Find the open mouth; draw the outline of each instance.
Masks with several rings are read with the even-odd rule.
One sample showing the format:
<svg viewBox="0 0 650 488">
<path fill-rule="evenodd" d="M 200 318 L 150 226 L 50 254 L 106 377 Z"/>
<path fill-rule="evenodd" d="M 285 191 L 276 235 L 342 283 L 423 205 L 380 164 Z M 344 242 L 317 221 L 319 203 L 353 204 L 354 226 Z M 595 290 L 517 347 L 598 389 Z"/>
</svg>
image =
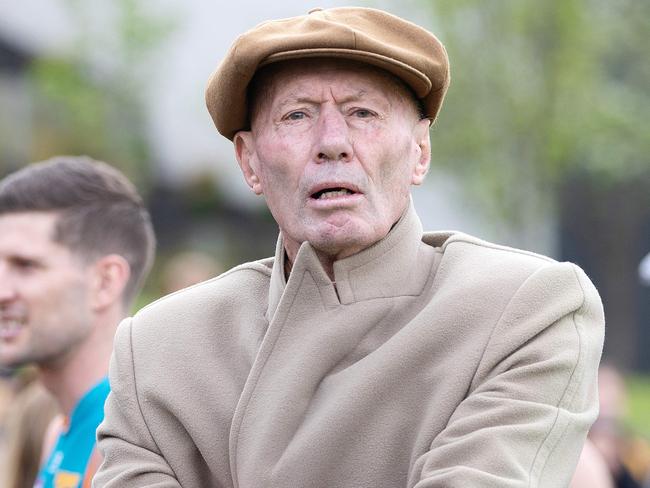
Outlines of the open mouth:
<svg viewBox="0 0 650 488">
<path fill-rule="evenodd" d="M 11 339 L 17 336 L 20 332 L 24 324 L 21 321 L 12 319 L 4 319 L 0 321 L 0 339 Z"/>
<path fill-rule="evenodd" d="M 318 200 L 325 200 L 338 198 L 356 194 L 357 193 L 347 188 L 339 187 L 335 187 L 331 188 L 327 188 L 318 191 L 312 194 L 311 198 Z"/>
</svg>

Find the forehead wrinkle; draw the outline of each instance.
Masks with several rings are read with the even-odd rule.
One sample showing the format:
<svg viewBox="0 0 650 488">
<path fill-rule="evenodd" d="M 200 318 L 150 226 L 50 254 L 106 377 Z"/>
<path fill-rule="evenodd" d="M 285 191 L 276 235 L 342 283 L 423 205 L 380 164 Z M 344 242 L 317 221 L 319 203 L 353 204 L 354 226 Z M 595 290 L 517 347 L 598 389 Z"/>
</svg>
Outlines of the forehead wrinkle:
<svg viewBox="0 0 650 488">
<path fill-rule="evenodd" d="M 347 95 L 345 94 L 337 98 L 334 92 L 332 87 L 330 87 L 329 90 L 332 98 L 336 103 L 341 104 L 358 101 L 362 100 L 368 93 L 368 91 L 364 89 L 359 89 L 356 93 L 352 93 Z"/>
<path fill-rule="evenodd" d="M 346 96 L 336 103 L 344 103 L 360 99 L 376 89 L 378 94 L 371 93 L 371 100 L 379 102 L 388 110 L 393 110 L 396 105 L 405 104 L 414 114 L 416 121 L 420 119 L 417 99 L 403 82 L 389 73 L 371 66 L 354 63 L 343 63 L 338 60 L 322 60 L 317 64 L 312 60 L 297 60 L 290 64 L 280 63 L 267 66 L 258 76 L 253 84 L 252 97 L 253 104 L 249 107 L 251 125 L 256 125 L 255 120 L 265 106 L 272 110 L 274 106 L 274 98 L 285 88 L 286 84 L 306 73 L 312 76 L 326 77 L 331 76 L 339 76 L 343 73 L 347 73 L 353 78 L 367 74 L 366 80 L 372 80 L 373 90 L 363 88 L 359 89 L 357 93 Z M 308 82 L 302 79 L 298 85 L 289 89 L 287 97 L 274 107 L 282 107 L 292 102 L 313 103 L 309 96 L 309 92 L 314 86 Z M 344 85 L 343 89 L 355 89 L 353 81 L 348 85 Z M 332 92 L 333 87 L 329 86 L 330 95 L 336 100 Z"/>
<path fill-rule="evenodd" d="M 389 107 L 392 106 L 391 100 L 381 94 L 369 95 L 369 91 L 365 89 L 361 89 L 353 93 L 337 95 L 334 87 L 331 86 L 326 89 L 329 91 L 331 99 L 338 105 L 354 102 L 364 101 L 364 99 L 384 104 Z M 327 99 L 326 96 L 313 95 L 300 93 L 299 90 L 294 90 L 276 104 L 276 108 L 281 109 L 287 106 L 304 104 L 311 105 L 326 103 Z"/>
<path fill-rule="evenodd" d="M 293 103 L 322 103 L 326 101 L 327 97 L 326 95 L 320 95 L 317 93 L 309 93 L 310 86 L 303 90 L 303 83 L 282 97 L 282 99 L 278 104 L 279 107 Z M 359 89 L 356 93 L 348 94 L 345 94 L 338 99 L 334 92 L 335 87 L 329 86 L 323 88 L 329 92 L 331 97 L 336 103 L 345 103 L 345 102 L 358 100 L 362 98 L 367 94 L 367 90 L 363 89 Z M 277 90 L 272 90 L 272 97 L 277 95 Z"/>
<path fill-rule="evenodd" d="M 299 95 L 294 95 L 290 94 L 289 96 L 285 97 L 276 104 L 277 108 L 281 109 L 287 106 L 297 104 L 306 104 L 313 105 L 311 104 L 321 103 L 321 100 L 311 96 Z"/>
</svg>

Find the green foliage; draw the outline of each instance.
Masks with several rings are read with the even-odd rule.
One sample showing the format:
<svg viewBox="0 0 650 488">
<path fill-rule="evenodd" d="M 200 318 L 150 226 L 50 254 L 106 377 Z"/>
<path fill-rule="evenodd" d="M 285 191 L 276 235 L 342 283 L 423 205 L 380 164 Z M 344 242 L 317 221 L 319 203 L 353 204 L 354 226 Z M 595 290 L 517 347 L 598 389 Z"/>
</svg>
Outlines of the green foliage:
<svg viewBox="0 0 650 488">
<path fill-rule="evenodd" d="M 143 98 L 146 93 L 148 63 L 155 50 L 174 27 L 169 20 L 153 17 L 142 10 L 142 3 L 135 0 L 120 0 L 104 4 L 105 12 L 97 12 L 80 0 L 68 0 L 69 13 L 73 19 L 77 36 L 73 50 L 62 58 L 36 58 L 30 67 L 29 76 L 35 100 L 33 158 L 37 160 L 56 154 L 87 154 L 93 157 L 106 160 L 120 167 L 140 186 L 146 188 L 149 179 L 151 155 L 145 131 Z"/>
<path fill-rule="evenodd" d="M 608 2 L 601 0 L 519 0 L 515 1 L 497 0 L 487 2 L 476 0 L 421 0 L 430 9 L 435 23 L 434 30 L 448 48 L 451 64 L 451 84 L 447 100 L 432 134 L 433 164 L 441 166 L 461 177 L 471 194 L 490 212 L 518 226 L 537 214 L 554 211 L 556 189 L 568 175 L 580 168 L 596 175 L 606 184 L 633 178 L 650 169 L 650 93 L 650 54 L 645 46 L 650 30 L 650 3 L 631 0 Z"/>
<path fill-rule="evenodd" d="M 637 433 L 650 440 L 650 377 L 637 375 L 626 378 L 626 385 L 628 393 L 628 412 L 626 421 L 631 431 Z"/>
</svg>

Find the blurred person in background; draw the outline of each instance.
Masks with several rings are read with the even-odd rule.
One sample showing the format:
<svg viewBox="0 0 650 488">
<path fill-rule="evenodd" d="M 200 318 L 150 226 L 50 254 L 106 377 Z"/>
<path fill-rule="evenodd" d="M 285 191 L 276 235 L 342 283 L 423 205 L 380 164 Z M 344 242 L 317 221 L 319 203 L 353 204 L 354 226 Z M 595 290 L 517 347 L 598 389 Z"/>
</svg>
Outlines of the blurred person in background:
<svg viewBox="0 0 650 488">
<path fill-rule="evenodd" d="M 118 329 L 110 375 L 112 388 L 97 439 L 105 459 L 94 480 L 95 488 L 164 487 L 375 487 L 568 487 L 588 430 L 597 413 L 596 378 L 604 334 L 603 308 L 594 286 L 576 265 L 489 243 L 458 232 L 424 232 L 410 197 L 411 186 L 422 183 L 430 165 L 429 129 L 438 112 L 450 80 L 447 53 L 437 38 L 423 28 L 380 10 L 350 7 L 313 11 L 305 16 L 266 22 L 239 36 L 209 82 L 205 98 L 219 132 L 232 141 L 245 180 L 253 192 L 263 196 L 280 229 L 275 257 L 239 266 L 214 279 L 163 298 L 123 322 Z"/>
<path fill-rule="evenodd" d="M 598 378 L 600 405 L 600 412 L 589 433 L 589 438 L 603 457 L 614 479 L 614 488 L 642 488 L 641 482 L 646 473 L 639 472 L 646 467 L 641 465 L 643 453 L 641 444 L 638 444 L 634 434 L 628 431 L 625 425 L 625 418 L 627 414 L 627 391 L 624 378 L 618 369 L 610 365 L 604 365 L 600 368 Z"/>
<path fill-rule="evenodd" d="M 0 450 L 0 488 L 32 488 L 42 459 L 43 440 L 50 422 L 58 414 L 58 407 L 54 399 L 37 380 L 38 373 L 32 365 L 15 369 L 0 367 L 0 381 L 3 404 L 1 408 L 2 436 Z"/>
<path fill-rule="evenodd" d="M 176 253 L 167 260 L 163 267 L 161 281 L 163 294 L 168 294 L 212 278 L 220 274 L 223 270 L 218 261 L 210 255 L 199 251 L 191 251 L 189 250 Z"/>
<path fill-rule="evenodd" d="M 58 421 L 52 424 L 52 420 L 60 413 L 56 400 L 45 388 L 40 381 L 32 381 L 15 394 L 7 419 L 7 435 L 6 458 L 0 478 L 1 486 L 5 488 L 33 488 L 40 467 L 44 460 L 43 446 L 51 444 L 46 438 L 48 427 L 58 425 Z"/>
<path fill-rule="evenodd" d="M 589 440 L 587 440 L 581 453 L 577 467 L 570 484 L 568 488 L 615 488 L 613 480 L 607 465 L 599 452 Z"/>
<path fill-rule="evenodd" d="M 45 458 L 34 487 L 87 487 L 101 459 L 96 449 L 95 429 L 102 419 L 104 402 L 109 390 L 107 375 L 114 334 L 118 323 L 126 315 L 151 265 L 154 252 L 154 236 L 148 212 L 135 188 L 122 173 L 107 164 L 84 157 L 56 157 L 47 161 L 32 164 L 0 180 L 0 364 L 11 369 L 31 363 L 37 367 L 40 381 L 55 398 L 63 416 L 47 437 L 53 441 L 43 447 Z"/>
<path fill-rule="evenodd" d="M 10 408 L 15 392 L 13 377 L 14 375 L 14 370 L 3 368 L 0 365 L 0 471 L 3 467 L 4 455 L 6 440 L 6 432 L 7 414 Z"/>
</svg>

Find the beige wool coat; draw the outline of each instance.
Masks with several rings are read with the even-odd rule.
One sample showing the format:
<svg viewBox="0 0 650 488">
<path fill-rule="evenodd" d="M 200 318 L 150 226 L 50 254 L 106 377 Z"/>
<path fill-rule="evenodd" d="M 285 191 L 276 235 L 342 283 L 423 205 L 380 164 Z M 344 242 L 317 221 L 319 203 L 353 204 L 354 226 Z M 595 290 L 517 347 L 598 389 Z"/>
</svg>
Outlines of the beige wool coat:
<svg viewBox="0 0 650 488">
<path fill-rule="evenodd" d="M 310 244 L 302 244 L 287 283 L 283 274 L 284 254 L 280 238 L 275 258 L 242 265 L 216 278 L 161 299 L 120 324 L 110 371 L 111 392 L 106 405 L 106 417 L 98 431 L 99 447 L 105 458 L 92 486 L 99 487 L 378 488 L 567 487 L 588 428 L 597 415 L 596 375 L 603 341 L 604 321 L 600 298 L 590 281 L 578 267 L 519 250 L 494 245 L 460 233 L 424 233 L 411 206 L 387 237 L 370 248 L 334 264 L 336 286 L 329 280 Z"/>
</svg>

